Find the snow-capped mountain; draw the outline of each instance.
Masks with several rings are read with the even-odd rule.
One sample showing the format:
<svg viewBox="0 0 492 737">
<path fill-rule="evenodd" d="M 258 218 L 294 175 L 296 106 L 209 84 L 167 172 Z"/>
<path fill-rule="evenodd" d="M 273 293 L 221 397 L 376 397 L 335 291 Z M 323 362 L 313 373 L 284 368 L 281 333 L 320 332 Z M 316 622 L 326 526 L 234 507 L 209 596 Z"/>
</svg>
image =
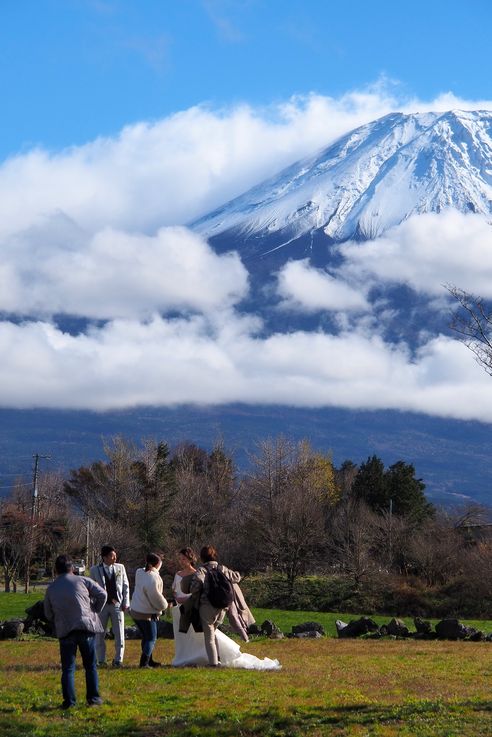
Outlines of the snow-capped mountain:
<svg viewBox="0 0 492 737">
<path fill-rule="evenodd" d="M 321 230 L 333 241 L 343 241 L 350 238 L 365 239 L 377 237 L 389 228 L 402 222 L 412 214 L 443 211 L 448 208 L 485 214 L 492 213 L 492 111 L 451 111 L 444 113 L 391 114 L 354 130 L 312 157 L 300 161 L 192 224 L 194 229 L 208 238 L 233 233 L 244 238 L 275 235 L 290 241 Z"/>
</svg>

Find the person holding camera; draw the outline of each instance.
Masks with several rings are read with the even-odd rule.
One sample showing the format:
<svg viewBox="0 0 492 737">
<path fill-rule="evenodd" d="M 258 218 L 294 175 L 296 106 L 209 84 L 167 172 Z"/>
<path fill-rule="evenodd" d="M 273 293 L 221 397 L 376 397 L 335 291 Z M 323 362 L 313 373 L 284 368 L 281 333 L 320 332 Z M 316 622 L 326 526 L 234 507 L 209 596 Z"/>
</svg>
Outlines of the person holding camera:
<svg viewBox="0 0 492 737">
<path fill-rule="evenodd" d="M 76 655 L 80 650 L 85 671 L 86 689 L 86 701 L 89 706 L 96 706 L 103 703 L 99 691 L 95 641 L 96 634 L 103 630 L 98 615 L 105 605 L 107 596 L 106 592 L 101 586 L 91 579 L 73 574 L 73 563 L 69 555 L 59 555 L 55 561 L 56 578 L 47 588 L 44 600 L 44 611 L 47 621 L 53 623 L 56 636 L 59 640 L 60 655 L 62 670 L 61 682 L 63 698 L 62 709 L 69 709 L 76 704 L 75 679 Z"/>
</svg>

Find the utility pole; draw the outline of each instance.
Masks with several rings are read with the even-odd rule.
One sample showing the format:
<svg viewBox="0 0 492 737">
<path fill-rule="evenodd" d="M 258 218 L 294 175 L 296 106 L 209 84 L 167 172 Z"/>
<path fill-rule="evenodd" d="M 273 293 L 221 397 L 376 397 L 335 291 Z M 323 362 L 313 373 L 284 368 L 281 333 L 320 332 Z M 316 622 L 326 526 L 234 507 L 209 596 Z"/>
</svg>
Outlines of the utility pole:
<svg viewBox="0 0 492 737">
<path fill-rule="evenodd" d="M 89 569 L 93 563 L 92 556 L 90 536 L 90 515 L 87 509 L 86 522 L 86 564 Z"/>
<path fill-rule="evenodd" d="M 392 563 L 393 546 L 392 533 L 392 528 L 393 506 L 393 501 L 391 498 L 389 501 L 389 564 L 391 569 Z"/>
<path fill-rule="evenodd" d="M 40 459 L 50 459 L 50 456 L 37 454 L 33 455 L 34 460 L 33 485 L 31 509 L 30 524 L 28 543 L 28 548 L 26 558 L 25 587 L 25 593 L 29 593 L 30 581 L 30 568 L 34 545 L 34 536 L 39 510 L 38 479 L 39 465 Z"/>
</svg>

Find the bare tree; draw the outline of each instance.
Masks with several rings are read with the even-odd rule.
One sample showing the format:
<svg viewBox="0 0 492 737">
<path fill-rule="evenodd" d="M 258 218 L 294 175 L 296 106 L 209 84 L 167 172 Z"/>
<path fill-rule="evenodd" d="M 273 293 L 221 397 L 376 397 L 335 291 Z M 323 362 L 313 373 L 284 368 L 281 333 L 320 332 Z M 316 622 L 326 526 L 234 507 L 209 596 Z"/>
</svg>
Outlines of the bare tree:
<svg viewBox="0 0 492 737">
<path fill-rule="evenodd" d="M 105 531 L 105 542 L 110 540 L 126 558 L 138 559 L 143 551 L 162 546 L 169 524 L 169 510 L 174 491 L 174 474 L 169 462 L 167 445 L 150 440 L 143 441 L 141 448 L 123 437 L 118 436 L 106 442 L 104 448 L 107 460 L 94 462 L 89 466 L 72 471 L 69 479 L 64 486 L 65 492 L 79 509 L 91 531 L 94 543 L 95 537 L 101 538 L 101 532 Z"/>
<path fill-rule="evenodd" d="M 419 527 L 420 523 L 410 516 L 394 515 L 389 509 L 373 517 L 374 543 L 374 555 L 380 567 L 389 571 L 394 571 L 400 574 L 408 574 L 411 562 L 408 547 L 409 541 Z"/>
<path fill-rule="evenodd" d="M 456 529 L 452 519 L 441 509 L 434 519 L 427 520 L 412 536 L 409 541 L 408 550 L 414 566 L 414 572 L 431 586 L 448 583 L 462 573 L 462 565 L 465 542 L 463 537 Z"/>
<path fill-rule="evenodd" d="M 120 525 L 124 525 L 132 520 L 138 496 L 137 485 L 133 466 L 138 454 L 135 445 L 124 438 L 117 436 L 105 442 L 104 449 L 107 461 L 96 461 L 88 467 L 82 467 L 71 472 L 71 476 L 64 486 L 66 492 L 74 501 L 83 513 L 94 518 L 103 517 L 111 520 Z"/>
<path fill-rule="evenodd" d="M 355 585 L 357 590 L 362 584 L 376 569 L 374 550 L 376 539 L 377 521 L 375 513 L 361 500 L 348 497 L 338 506 L 332 518 L 330 528 L 330 539 L 331 559 L 339 565 L 340 569 Z"/>
<path fill-rule="evenodd" d="M 293 591 L 297 577 L 305 570 L 307 565 L 315 560 L 325 545 L 325 522 L 328 508 L 334 501 L 335 488 L 333 468 L 329 457 L 315 453 L 305 441 L 293 443 L 281 437 L 263 442 L 259 445 L 259 452 L 253 459 L 253 471 L 244 481 L 241 490 L 248 500 L 248 509 L 246 523 L 250 537 L 257 551 L 256 565 L 285 573 L 289 594 Z"/>
<path fill-rule="evenodd" d="M 26 533 L 30 520 L 30 513 L 20 507 L 11 499 L 1 501 L 0 508 L 0 562 L 3 568 L 5 592 L 17 591 L 17 582 L 22 564 L 26 557 L 27 549 L 26 543 L 27 539 Z"/>
<path fill-rule="evenodd" d="M 231 529 L 231 515 L 236 493 L 235 468 L 231 457 L 220 444 L 216 445 L 210 453 L 192 444 L 184 444 L 177 449 L 171 462 L 175 473 L 176 495 L 173 501 L 171 513 L 172 522 L 171 526 L 173 546 L 178 547 L 189 545 L 197 547 L 212 540 L 224 554 L 224 543 L 230 534 L 234 534 Z"/>
<path fill-rule="evenodd" d="M 461 340 L 474 354 L 477 362 L 488 374 L 492 376 L 492 311 L 484 299 L 467 292 L 453 285 L 444 285 L 448 291 L 458 303 L 459 307 L 451 322 L 451 328 L 461 336 Z"/>
</svg>

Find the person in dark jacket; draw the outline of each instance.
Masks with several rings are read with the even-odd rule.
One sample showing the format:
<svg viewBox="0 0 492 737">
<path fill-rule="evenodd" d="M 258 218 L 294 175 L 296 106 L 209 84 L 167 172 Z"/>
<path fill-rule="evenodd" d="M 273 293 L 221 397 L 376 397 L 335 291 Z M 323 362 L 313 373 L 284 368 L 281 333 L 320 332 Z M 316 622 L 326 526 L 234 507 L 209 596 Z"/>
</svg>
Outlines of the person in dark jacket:
<svg viewBox="0 0 492 737">
<path fill-rule="evenodd" d="M 207 595 L 207 571 L 217 567 L 232 584 L 240 582 L 241 578 L 239 573 L 217 563 L 217 550 L 212 545 L 205 545 L 200 552 L 200 557 L 203 565 L 199 567 L 189 581 L 189 591 L 197 606 L 204 635 L 205 647 L 210 667 L 217 667 L 219 663 L 219 654 L 216 639 L 216 628 L 222 623 L 227 609 L 219 609 L 210 602 Z M 187 588 L 183 580 L 183 592 L 188 594 Z"/>
<path fill-rule="evenodd" d="M 95 643 L 95 635 L 103 630 L 98 614 L 105 605 L 107 597 L 106 591 L 98 584 L 89 578 L 74 575 L 72 560 L 66 555 L 59 555 L 55 562 L 56 579 L 48 586 L 44 601 L 44 608 L 46 619 L 53 623 L 56 636 L 59 640 L 62 671 L 61 681 L 63 698 L 62 709 L 68 709 L 76 704 L 75 682 L 74 678 L 77 648 L 80 650 L 85 671 L 87 704 L 91 706 L 103 704 L 99 691 Z"/>
</svg>

